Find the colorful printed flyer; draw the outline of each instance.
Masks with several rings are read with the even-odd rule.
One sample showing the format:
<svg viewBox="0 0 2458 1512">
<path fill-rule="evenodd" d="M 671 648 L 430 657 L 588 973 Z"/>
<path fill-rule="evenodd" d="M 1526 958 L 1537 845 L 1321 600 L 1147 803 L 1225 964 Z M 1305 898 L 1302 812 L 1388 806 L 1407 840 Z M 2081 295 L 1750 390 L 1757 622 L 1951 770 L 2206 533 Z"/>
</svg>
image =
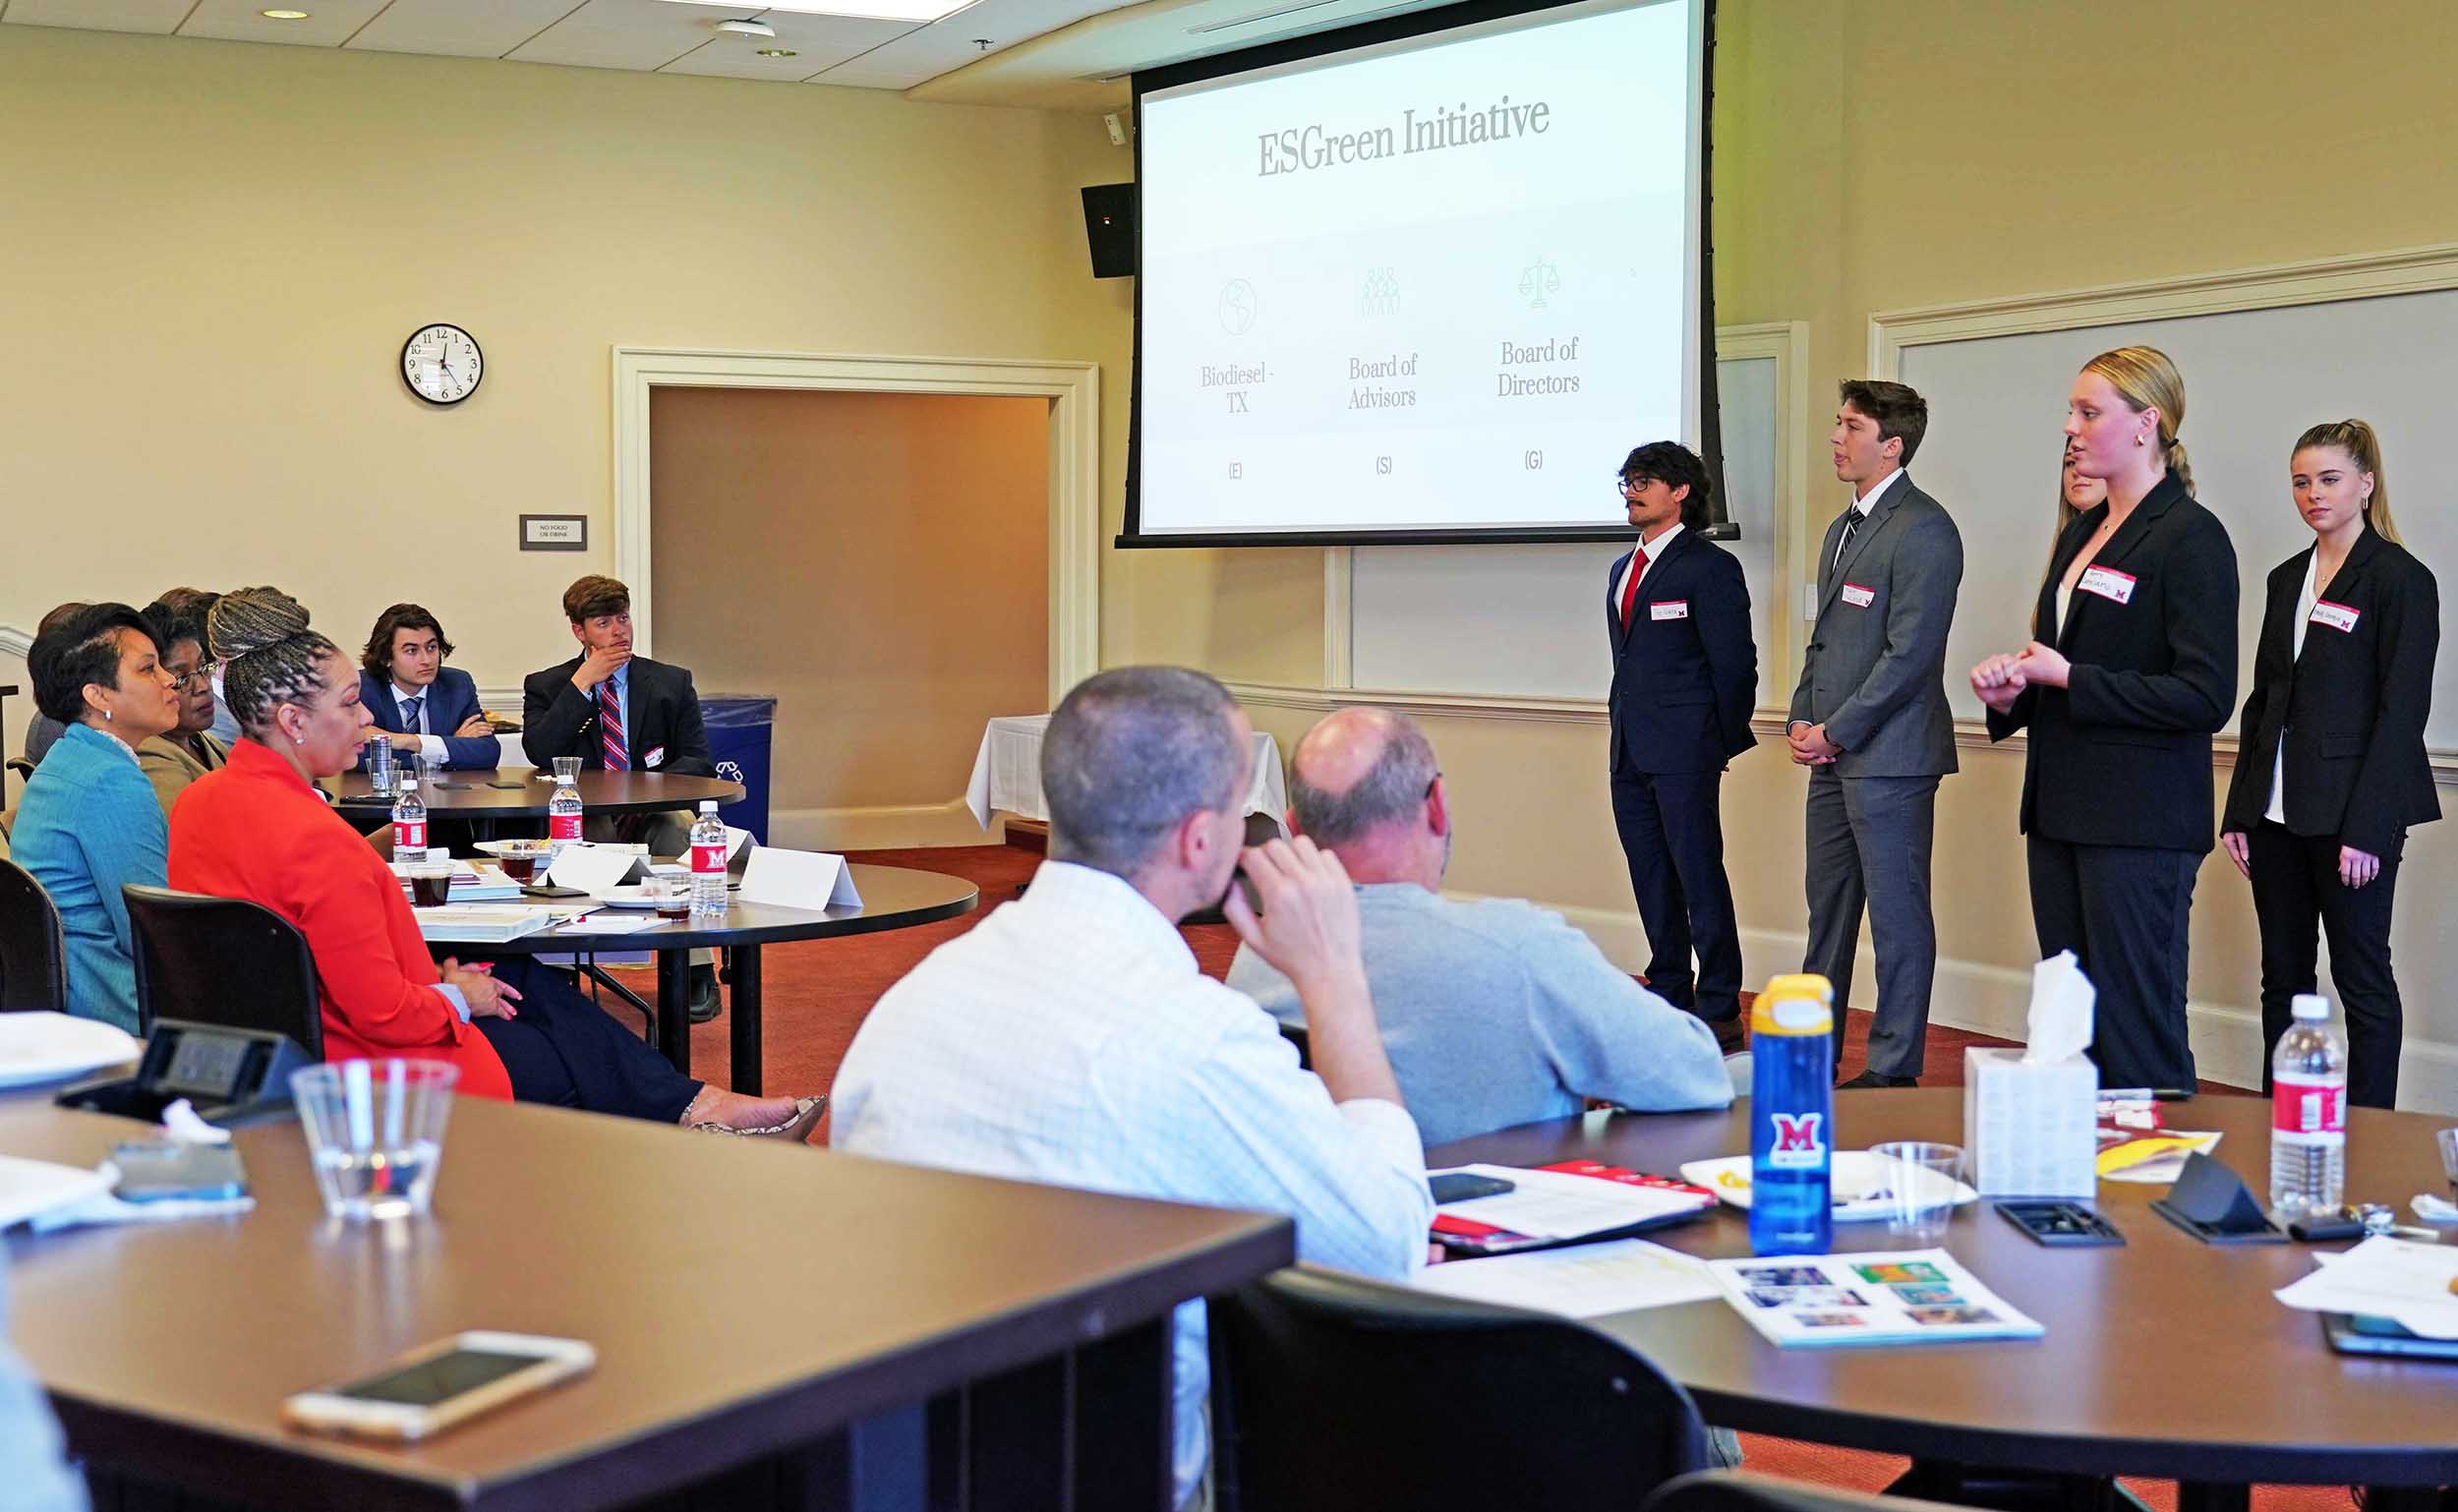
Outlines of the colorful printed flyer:
<svg viewBox="0 0 2458 1512">
<path fill-rule="evenodd" d="M 1714 1260 L 1707 1264 L 1732 1306 L 1770 1341 L 1783 1346 L 1823 1346 L 2039 1337 L 2044 1327 L 2005 1303 L 1941 1248 L 1914 1251 Z"/>
</svg>

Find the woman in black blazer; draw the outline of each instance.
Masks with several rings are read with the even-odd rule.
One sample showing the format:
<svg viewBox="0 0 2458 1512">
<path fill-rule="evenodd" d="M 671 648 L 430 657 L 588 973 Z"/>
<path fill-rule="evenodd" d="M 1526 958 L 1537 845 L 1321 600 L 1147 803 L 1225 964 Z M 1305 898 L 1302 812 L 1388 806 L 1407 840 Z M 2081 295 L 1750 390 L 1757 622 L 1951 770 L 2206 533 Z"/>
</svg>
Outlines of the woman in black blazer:
<svg viewBox="0 0 2458 1512">
<path fill-rule="evenodd" d="M 2192 475 L 2177 430 L 2184 414 L 2183 382 L 2167 356 L 2148 347 L 2103 352 L 2080 371 L 2071 393 L 2065 434 L 2077 473 L 2106 481 L 2106 500 L 2079 514 L 2062 535 L 2035 608 L 2033 639 L 2021 652 L 1989 658 L 1970 674 L 1994 740 L 2029 729 L 2021 812 L 2036 931 L 2043 956 L 2073 949 L 2098 992 L 2093 1056 L 2104 1087 L 2195 1085 L 2185 1016 L 2190 907 L 2199 860 L 2212 847 L 2212 733 L 2223 727 L 2236 690 L 2238 588 L 2235 553 L 2223 525 L 2191 496 Z"/>
<path fill-rule="evenodd" d="M 2251 693 L 2244 707 L 2237 763 L 2224 815 L 2222 844 L 2252 883 L 2261 941 L 2265 1094 L 2270 1086 L 2269 1054 L 2289 1024 L 2292 998 L 2316 987 L 2316 930 L 2325 931 L 2350 1036 L 2349 1102 L 2388 1109 L 2396 1096 L 2403 1013 L 2391 965 L 2389 931 L 2396 873 L 2407 828 L 2440 817 L 2424 738 L 2438 640 L 2437 587 L 2433 574 L 2400 545 L 2389 512 L 2377 436 L 2364 421 L 2314 426 L 2300 437 L 2290 463 L 2294 497 L 2316 542 L 2271 570 Z"/>
</svg>

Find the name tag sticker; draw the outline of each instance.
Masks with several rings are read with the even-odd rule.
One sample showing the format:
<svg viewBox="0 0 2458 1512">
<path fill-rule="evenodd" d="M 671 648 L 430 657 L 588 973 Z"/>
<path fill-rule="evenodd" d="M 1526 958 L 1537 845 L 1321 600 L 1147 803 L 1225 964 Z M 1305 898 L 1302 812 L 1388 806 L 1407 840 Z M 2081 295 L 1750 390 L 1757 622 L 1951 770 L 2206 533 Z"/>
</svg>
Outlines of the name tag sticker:
<svg viewBox="0 0 2458 1512">
<path fill-rule="evenodd" d="M 653 770 L 662 765 L 666 755 L 666 750 L 662 745 L 651 749 L 642 760 L 645 768 Z"/>
<path fill-rule="evenodd" d="M 1841 590 L 1841 598 L 1847 604 L 1857 608 L 1866 608 L 1872 605 L 1876 596 L 1874 590 L 1866 587 L 1846 582 Z"/>
<path fill-rule="evenodd" d="M 2120 605 L 2128 605 L 2138 581 L 2135 576 L 2112 568 L 2097 565 L 2087 568 L 2076 586 L 2079 591 L 2093 594 Z"/>
<path fill-rule="evenodd" d="M 1671 601 L 1668 602 L 1650 602 L 1651 619 L 1657 621 L 1678 620 L 1689 618 L 1689 607 L 1686 601 Z"/>
<path fill-rule="evenodd" d="M 2356 628 L 2361 612 L 2348 607 L 2327 601 L 2317 601 L 2310 616 L 2312 622 L 2327 625 L 2344 633 L 2352 632 Z"/>
</svg>

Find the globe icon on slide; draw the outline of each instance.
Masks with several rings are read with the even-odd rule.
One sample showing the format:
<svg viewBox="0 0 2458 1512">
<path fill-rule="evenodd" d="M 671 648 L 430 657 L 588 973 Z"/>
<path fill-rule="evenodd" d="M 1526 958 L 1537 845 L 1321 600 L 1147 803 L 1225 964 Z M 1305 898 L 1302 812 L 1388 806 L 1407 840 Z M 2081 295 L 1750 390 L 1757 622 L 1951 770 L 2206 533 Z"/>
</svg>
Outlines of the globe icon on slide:
<svg viewBox="0 0 2458 1512">
<path fill-rule="evenodd" d="M 1258 301 L 1254 287 L 1244 278 L 1232 280 L 1224 286 L 1219 300 L 1218 315 L 1224 330 L 1233 335 L 1244 335 L 1254 326 L 1257 318 Z"/>
</svg>

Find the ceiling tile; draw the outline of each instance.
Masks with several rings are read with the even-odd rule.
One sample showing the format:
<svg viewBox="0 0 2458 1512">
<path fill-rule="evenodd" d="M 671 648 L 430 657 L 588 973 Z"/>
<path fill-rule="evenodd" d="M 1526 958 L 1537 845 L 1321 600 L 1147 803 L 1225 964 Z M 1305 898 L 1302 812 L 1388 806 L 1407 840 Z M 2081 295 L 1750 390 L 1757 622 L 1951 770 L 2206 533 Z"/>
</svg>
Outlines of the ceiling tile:
<svg viewBox="0 0 2458 1512">
<path fill-rule="evenodd" d="M 347 43 L 350 48 L 445 56 L 502 57 L 573 12 L 585 0 L 395 0 Z"/>
<path fill-rule="evenodd" d="M 747 5 L 737 10 L 659 0 L 591 0 L 505 56 L 517 61 L 653 71 L 711 41 L 716 23 L 729 17 L 752 14 L 755 8 Z"/>
<path fill-rule="evenodd" d="M 980 0 L 967 8 L 903 35 L 838 67 L 817 74 L 810 82 L 842 86 L 904 88 L 972 63 L 986 55 L 973 39 L 988 37 L 992 53 L 1116 7 L 1110 0 Z"/>
<path fill-rule="evenodd" d="M 174 33 L 197 0 L 9 0 L 0 19 L 13 24 L 163 34 Z"/>
<path fill-rule="evenodd" d="M 200 0 L 178 30 L 181 36 L 337 48 L 383 8 L 388 0 Z M 284 4 L 309 13 L 308 20 L 283 22 L 265 19 L 260 11 Z"/>
<path fill-rule="evenodd" d="M 795 82 L 891 41 L 917 29 L 912 22 L 794 14 L 771 10 L 760 17 L 778 31 L 774 40 L 718 34 L 706 45 L 667 66 L 662 72 L 746 79 L 763 79 Z M 758 56 L 761 48 L 791 49 L 797 56 L 774 60 Z"/>
</svg>

